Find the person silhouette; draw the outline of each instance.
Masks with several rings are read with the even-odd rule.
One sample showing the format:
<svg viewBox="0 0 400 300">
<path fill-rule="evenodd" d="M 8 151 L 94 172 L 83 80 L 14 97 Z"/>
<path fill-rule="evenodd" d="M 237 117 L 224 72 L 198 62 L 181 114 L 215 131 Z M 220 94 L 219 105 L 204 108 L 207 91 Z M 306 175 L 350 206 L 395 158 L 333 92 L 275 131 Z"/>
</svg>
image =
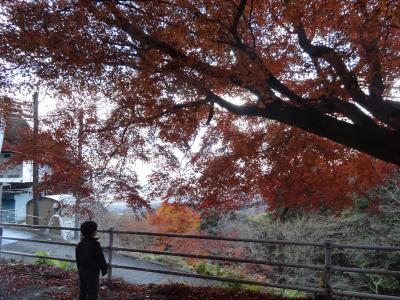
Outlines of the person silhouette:
<svg viewBox="0 0 400 300">
<path fill-rule="evenodd" d="M 79 300 L 97 300 L 99 291 L 99 277 L 100 271 L 103 276 L 107 274 L 107 270 L 108 266 L 101 248 L 100 244 L 95 237 L 97 232 L 97 223 L 93 221 L 87 221 L 81 224 L 80 230 L 83 237 L 81 241 L 76 248 L 76 260 L 79 276 L 79 285 L 80 289 L 79 296 Z"/>
</svg>

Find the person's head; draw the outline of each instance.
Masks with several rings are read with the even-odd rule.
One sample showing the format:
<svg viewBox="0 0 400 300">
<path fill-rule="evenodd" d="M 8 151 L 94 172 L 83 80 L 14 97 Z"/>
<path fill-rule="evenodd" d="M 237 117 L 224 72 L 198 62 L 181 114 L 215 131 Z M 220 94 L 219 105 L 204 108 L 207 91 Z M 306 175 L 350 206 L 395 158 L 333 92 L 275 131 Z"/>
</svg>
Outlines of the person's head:
<svg viewBox="0 0 400 300">
<path fill-rule="evenodd" d="M 87 238 L 89 237 L 93 237 L 96 235 L 97 229 L 97 223 L 93 221 L 87 221 L 83 223 L 82 223 L 80 227 L 80 230 L 83 236 Z"/>
</svg>

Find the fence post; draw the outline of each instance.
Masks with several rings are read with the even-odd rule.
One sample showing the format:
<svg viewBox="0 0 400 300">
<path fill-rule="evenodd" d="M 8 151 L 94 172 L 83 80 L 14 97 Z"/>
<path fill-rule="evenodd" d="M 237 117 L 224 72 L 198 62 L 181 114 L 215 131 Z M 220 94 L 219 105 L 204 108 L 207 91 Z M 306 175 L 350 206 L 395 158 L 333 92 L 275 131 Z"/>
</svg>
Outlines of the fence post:
<svg viewBox="0 0 400 300">
<path fill-rule="evenodd" d="M 3 231 L 3 227 L 0 227 L 0 252 L 2 249 L 2 241 Z M 1 251 L 0 253 L 0 260 L 1 258 Z"/>
<path fill-rule="evenodd" d="M 332 280 L 331 276 L 332 274 L 332 259 L 333 241 L 331 240 L 326 240 L 324 241 L 325 259 L 325 267 L 324 280 L 325 286 L 324 286 L 327 299 L 330 299 L 332 295 L 332 284 L 331 286 Z"/>
<path fill-rule="evenodd" d="M 110 282 L 112 275 L 112 249 L 113 245 L 114 231 L 114 227 L 110 227 L 109 230 L 109 238 L 108 255 L 108 279 Z"/>
</svg>

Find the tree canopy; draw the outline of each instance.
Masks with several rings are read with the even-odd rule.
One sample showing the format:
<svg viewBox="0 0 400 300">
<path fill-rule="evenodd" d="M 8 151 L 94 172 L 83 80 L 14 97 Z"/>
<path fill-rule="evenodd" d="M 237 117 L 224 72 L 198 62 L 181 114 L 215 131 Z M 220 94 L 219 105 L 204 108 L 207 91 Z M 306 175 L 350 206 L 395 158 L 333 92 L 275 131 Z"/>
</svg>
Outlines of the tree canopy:
<svg viewBox="0 0 400 300">
<path fill-rule="evenodd" d="M 145 158 L 157 152 L 171 166 L 179 163 L 166 145 L 170 144 L 186 153 L 200 134 L 203 142 L 201 149 L 216 150 L 218 143 L 231 142 L 232 147 L 219 154 L 245 153 L 267 151 L 265 135 L 269 135 L 269 141 L 274 139 L 270 120 L 297 128 L 390 163 L 400 165 L 400 105 L 398 99 L 400 64 L 400 9 L 398 1 L 282 0 L 203 0 L 137 1 L 45 0 L 35 1 L 2 0 L 0 12 L 0 61 L 2 72 L 0 83 L 4 91 L 39 79 L 42 85 L 59 95 L 85 92 L 94 95 L 91 100 L 107 99 L 111 112 L 95 130 L 111 137 L 114 133 L 121 137 L 112 146 L 127 144 Z M 214 160 L 215 156 L 203 151 L 203 161 L 208 163 L 206 170 L 231 171 L 229 157 L 220 155 L 220 161 Z M 354 156 L 354 150 L 337 150 L 333 165 L 345 165 L 338 153 Z M 252 163 L 259 163 L 263 172 L 271 169 L 270 163 L 255 158 Z M 295 160 L 292 150 L 288 147 L 279 149 L 280 153 Z M 281 129 L 274 132 L 281 136 L 295 129 Z M 314 162 L 322 165 L 327 162 L 323 158 Z M 281 168 L 297 169 L 288 163 Z M 284 176 L 283 169 L 275 177 Z M 200 176 L 193 170 L 196 180 Z"/>
</svg>

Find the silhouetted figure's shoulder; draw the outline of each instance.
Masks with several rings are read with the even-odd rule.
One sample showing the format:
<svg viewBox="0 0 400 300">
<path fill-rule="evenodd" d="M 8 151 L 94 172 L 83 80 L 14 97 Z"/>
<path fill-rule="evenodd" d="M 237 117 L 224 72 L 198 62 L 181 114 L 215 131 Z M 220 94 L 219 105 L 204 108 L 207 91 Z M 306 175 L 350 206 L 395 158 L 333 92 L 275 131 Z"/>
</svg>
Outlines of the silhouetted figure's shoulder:
<svg viewBox="0 0 400 300">
<path fill-rule="evenodd" d="M 100 243 L 98 242 L 98 238 L 93 238 L 89 237 L 91 238 L 83 238 L 78 245 L 78 247 L 81 246 L 96 246 L 100 247 Z"/>
</svg>

